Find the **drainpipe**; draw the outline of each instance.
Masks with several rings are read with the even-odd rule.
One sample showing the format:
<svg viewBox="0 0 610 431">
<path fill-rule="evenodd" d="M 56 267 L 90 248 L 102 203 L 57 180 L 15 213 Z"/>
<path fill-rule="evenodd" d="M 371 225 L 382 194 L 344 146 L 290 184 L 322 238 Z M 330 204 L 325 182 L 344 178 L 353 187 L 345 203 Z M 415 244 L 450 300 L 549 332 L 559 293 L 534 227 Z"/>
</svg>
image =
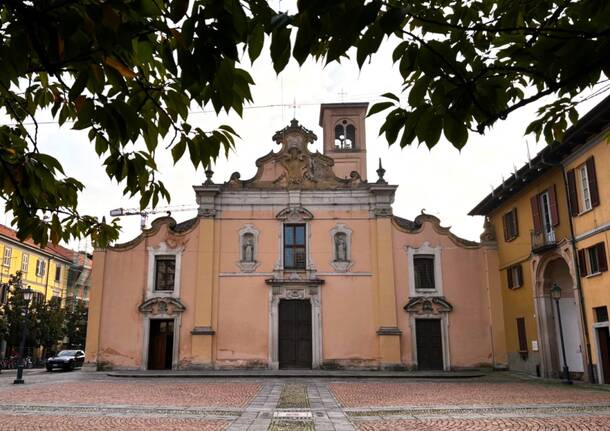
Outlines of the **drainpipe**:
<svg viewBox="0 0 610 431">
<path fill-rule="evenodd" d="M 576 283 L 581 309 L 581 313 L 585 329 L 584 333 L 587 352 L 588 361 L 587 365 L 589 369 L 589 383 L 595 383 L 594 373 L 592 361 L 592 353 L 589 334 L 589 326 L 588 324 L 580 276 L 581 271 L 577 257 L 577 252 L 575 236 L 573 226 L 572 216 L 570 212 L 569 217 L 570 239 L 573 249 L 573 263 L 576 270 Z M 567 175 L 564 165 L 562 163 L 561 167 L 565 190 L 568 192 Z"/>
<path fill-rule="evenodd" d="M 47 295 L 49 282 L 50 264 L 52 259 L 50 256 L 47 261 L 46 275 L 45 290 L 44 300 L 46 303 L 47 299 Z"/>
<path fill-rule="evenodd" d="M 574 232 L 572 217 L 570 209 L 570 203 L 568 198 L 568 214 L 570 234 L 570 238 L 569 240 L 573 249 L 573 264 L 576 269 L 576 291 L 577 289 L 580 304 L 582 320 L 584 327 L 584 333 L 588 362 L 587 360 L 587 365 L 590 383 L 595 383 L 593 366 L 592 361 L 592 354 L 589 333 L 588 329 L 589 329 L 586 312 L 580 276 L 580 269 L 578 260 L 576 256 L 576 242 Z M 567 182 L 567 175 L 565 167 L 562 163 L 554 163 L 546 162 L 543 157 L 541 162 L 547 165 L 561 168 L 564 185 L 567 194 L 569 190 Z"/>
</svg>

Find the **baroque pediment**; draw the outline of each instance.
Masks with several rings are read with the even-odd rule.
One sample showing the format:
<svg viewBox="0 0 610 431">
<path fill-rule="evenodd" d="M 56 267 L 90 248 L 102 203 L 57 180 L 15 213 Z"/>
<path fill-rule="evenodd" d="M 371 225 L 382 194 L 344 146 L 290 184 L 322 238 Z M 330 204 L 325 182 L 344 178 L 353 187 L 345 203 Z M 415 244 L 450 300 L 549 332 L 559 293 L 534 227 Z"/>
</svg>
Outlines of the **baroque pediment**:
<svg viewBox="0 0 610 431">
<path fill-rule="evenodd" d="M 305 221 L 312 220 L 314 217 L 312 213 L 308 210 L 300 206 L 298 207 L 289 207 L 285 208 L 279 212 L 276 216 L 277 220 L 289 221 L 293 222 L 298 221 Z"/>
<path fill-rule="evenodd" d="M 333 171 L 334 160 L 318 152 L 313 153 L 309 150 L 308 145 L 318 139 L 314 133 L 300 125 L 294 118 L 288 126 L 274 134 L 273 139 L 281 148 L 279 152 L 272 152 L 257 160 L 256 164 L 258 169 L 257 174 L 249 180 L 241 180 L 238 172 L 234 173 L 226 184 L 227 188 L 300 189 L 324 189 L 351 188 L 365 183 L 357 172 L 352 172 L 349 178 L 338 178 Z"/>
<path fill-rule="evenodd" d="M 439 296 L 434 296 L 430 297 L 426 296 L 418 296 L 416 297 L 411 297 L 408 302 L 404 307 L 405 311 L 416 314 L 438 314 L 451 312 L 453 310 L 453 306 L 443 297 Z"/>
<path fill-rule="evenodd" d="M 176 298 L 170 297 L 153 297 L 142 303 L 138 308 L 141 313 L 156 315 L 174 315 L 182 312 L 186 309 L 185 305 L 181 303 L 181 301 Z"/>
</svg>

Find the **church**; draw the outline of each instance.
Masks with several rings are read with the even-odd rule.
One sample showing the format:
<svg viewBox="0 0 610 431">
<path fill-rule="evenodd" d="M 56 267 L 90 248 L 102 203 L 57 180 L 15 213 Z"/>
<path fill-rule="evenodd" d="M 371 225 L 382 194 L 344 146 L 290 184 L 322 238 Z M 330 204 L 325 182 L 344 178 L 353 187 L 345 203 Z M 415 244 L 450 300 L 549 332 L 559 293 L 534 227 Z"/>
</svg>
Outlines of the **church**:
<svg viewBox="0 0 610 431">
<path fill-rule="evenodd" d="M 452 370 L 479 367 L 504 367 L 506 358 L 497 255 L 494 234 L 486 229 L 479 243 L 461 239 L 440 224 L 439 218 L 423 213 L 411 221 L 394 214 L 392 209 L 397 185 L 388 184 L 380 162 L 376 178 L 367 178 L 365 124 L 368 103 L 342 103 L 320 105 L 323 153 L 310 151 L 310 145 L 318 136 L 295 120 L 272 136 L 278 148 L 257 160 L 257 174 L 245 180 L 236 172 L 223 183 L 214 183 L 208 170 L 206 182 L 193 187 L 198 209 L 198 217 L 179 223 L 170 217 L 160 217 L 132 241 L 95 251 L 87 339 L 87 361 L 102 369 L 130 370 L 263 368 Z"/>
</svg>

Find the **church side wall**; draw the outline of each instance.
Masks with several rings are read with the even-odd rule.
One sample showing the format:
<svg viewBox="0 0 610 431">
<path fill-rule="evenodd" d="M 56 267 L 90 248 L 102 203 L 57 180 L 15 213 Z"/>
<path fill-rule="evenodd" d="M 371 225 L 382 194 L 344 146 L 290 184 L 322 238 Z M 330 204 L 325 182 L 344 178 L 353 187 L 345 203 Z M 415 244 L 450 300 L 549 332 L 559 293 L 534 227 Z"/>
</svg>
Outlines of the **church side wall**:
<svg viewBox="0 0 610 431">
<path fill-rule="evenodd" d="M 489 305 L 487 290 L 485 248 L 479 247 L 468 248 L 457 244 L 446 234 L 437 232 L 431 222 L 425 222 L 419 232 L 409 233 L 395 227 L 393 244 L 394 250 L 398 323 L 402 333 L 401 341 L 402 361 L 408 367 L 415 367 L 417 362 L 415 330 L 412 326 L 413 318 L 434 318 L 443 319 L 446 314 L 447 330 L 444 351 L 448 347 L 449 352 L 443 352 L 452 369 L 492 365 L 493 359 Z M 417 249 L 423 246 L 428 246 L 434 249 L 440 247 L 442 283 L 442 296 L 454 309 L 446 313 L 423 313 L 420 309 L 416 312 L 407 312 L 404 308 L 411 297 L 409 272 L 414 266 L 409 263 L 408 246 Z M 421 296 L 416 291 L 415 296 Z"/>
<path fill-rule="evenodd" d="M 101 300 L 101 315 L 99 319 L 99 348 L 88 345 L 88 353 L 94 354 L 97 349 L 97 360 L 99 368 L 128 369 L 144 369 L 143 352 L 149 347 L 145 345 L 144 315 L 137 309 L 146 299 L 148 280 L 148 247 L 157 248 L 163 241 L 171 247 L 184 247 L 181 257 L 180 286 L 179 300 L 187 306 L 180 315 L 178 360 L 188 363 L 190 359 L 190 331 L 193 326 L 193 312 L 192 305 L 194 300 L 196 245 L 196 229 L 185 236 L 169 234 L 167 225 L 162 225 L 158 232 L 142 240 L 131 248 L 108 249 L 102 252 L 105 256 L 103 277 L 94 277 L 92 290 L 102 289 Z"/>
</svg>

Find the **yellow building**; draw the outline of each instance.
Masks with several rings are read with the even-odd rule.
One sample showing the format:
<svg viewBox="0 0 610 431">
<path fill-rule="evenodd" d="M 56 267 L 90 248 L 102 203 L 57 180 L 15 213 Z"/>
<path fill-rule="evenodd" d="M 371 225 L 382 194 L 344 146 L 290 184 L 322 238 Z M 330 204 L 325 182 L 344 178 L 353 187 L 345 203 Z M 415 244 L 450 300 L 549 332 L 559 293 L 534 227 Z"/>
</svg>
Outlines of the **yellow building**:
<svg viewBox="0 0 610 431">
<path fill-rule="evenodd" d="M 610 295 L 606 245 L 610 223 L 610 189 L 604 186 L 610 183 L 610 172 L 594 167 L 606 165 L 610 154 L 607 136 L 610 123 L 610 98 L 606 98 L 568 130 L 562 143 L 547 147 L 477 205 L 469 214 L 487 216 L 498 234 L 498 250 L 502 284 L 502 298 L 509 368 L 549 377 L 558 377 L 569 370 L 571 377 L 610 383 L 610 340 L 608 318 Z M 550 292 L 554 288 L 561 288 L 561 299 L 555 300 Z M 562 352 L 562 337 L 566 354 Z"/>
<path fill-rule="evenodd" d="M 610 307 L 610 277 L 607 259 L 610 240 L 610 172 L 607 168 L 610 157 L 608 138 L 610 122 L 610 97 L 595 107 L 589 115 L 594 118 L 586 128 L 586 139 L 578 139 L 568 135 L 568 140 L 577 141 L 572 151 L 563 158 L 569 192 L 573 229 L 577 252 L 587 326 L 588 336 L 590 340 L 593 372 L 600 383 L 610 383 L 610 341 L 608 317 L 608 307 Z"/>
<path fill-rule="evenodd" d="M 50 245 L 43 249 L 30 241 L 20 242 L 15 231 L 0 224 L 0 283 L 8 282 L 9 276 L 22 270 L 24 286 L 29 286 L 36 292 L 33 300 L 40 301 L 58 297 L 63 300 L 66 296 L 69 270 L 72 263 L 73 252 L 63 247 Z M 6 288 L 0 293 L 3 303 L 9 297 Z"/>
<path fill-rule="evenodd" d="M 548 159 L 554 148 L 548 147 L 496 189 L 472 210 L 470 215 L 486 215 L 497 233 L 498 251 L 508 362 L 511 369 L 549 377 L 559 377 L 563 366 L 558 330 L 556 306 L 551 299 L 550 290 L 555 284 L 563 288 L 560 302 L 566 345 L 566 360 L 574 377 L 583 377 L 587 373 L 584 328 L 581 316 L 581 304 L 575 267 L 569 214 L 562 169 Z"/>
</svg>

